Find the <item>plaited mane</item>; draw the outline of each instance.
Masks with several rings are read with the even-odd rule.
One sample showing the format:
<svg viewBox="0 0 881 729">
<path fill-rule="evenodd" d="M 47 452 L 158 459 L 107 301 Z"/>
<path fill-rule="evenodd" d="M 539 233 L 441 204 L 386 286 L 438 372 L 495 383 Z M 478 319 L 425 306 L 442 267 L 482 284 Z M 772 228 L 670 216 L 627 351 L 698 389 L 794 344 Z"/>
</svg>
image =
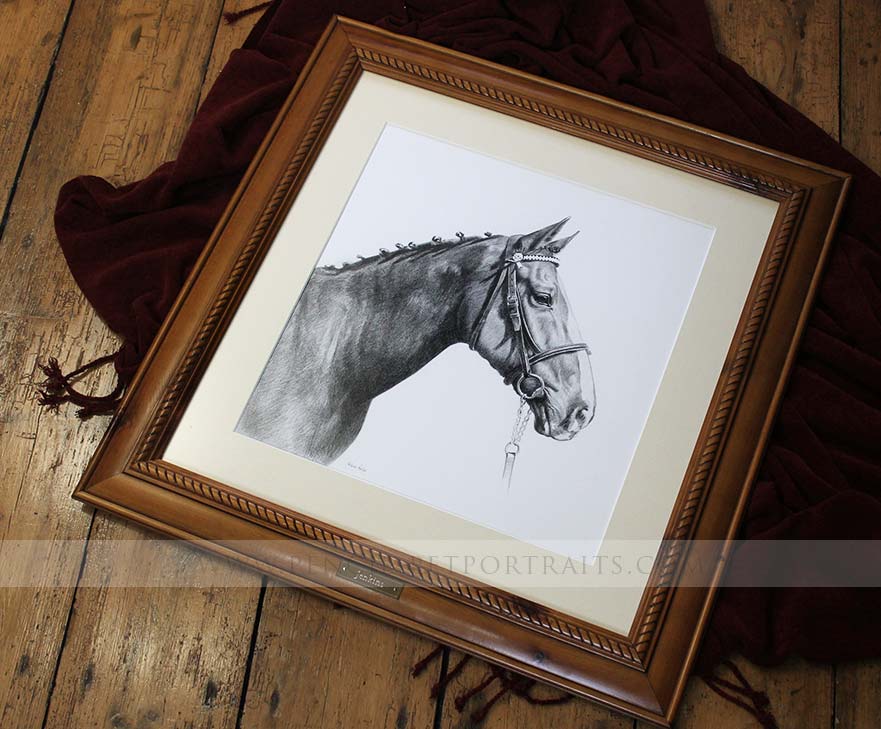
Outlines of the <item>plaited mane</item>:
<svg viewBox="0 0 881 729">
<path fill-rule="evenodd" d="M 443 253 L 457 246 L 487 240 L 495 236 L 491 233 L 475 236 L 467 236 L 458 232 L 455 239 L 444 239 L 436 236 L 429 241 L 421 243 L 410 242 L 405 244 L 399 243 L 392 249 L 380 248 L 378 253 L 368 257 L 358 255 L 358 260 L 344 263 L 338 266 L 332 264 L 316 268 L 316 272 L 335 274 L 357 270 L 372 264 L 399 262 L 406 260 L 412 260 L 428 255 L 435 255 Z"/>
</svg>

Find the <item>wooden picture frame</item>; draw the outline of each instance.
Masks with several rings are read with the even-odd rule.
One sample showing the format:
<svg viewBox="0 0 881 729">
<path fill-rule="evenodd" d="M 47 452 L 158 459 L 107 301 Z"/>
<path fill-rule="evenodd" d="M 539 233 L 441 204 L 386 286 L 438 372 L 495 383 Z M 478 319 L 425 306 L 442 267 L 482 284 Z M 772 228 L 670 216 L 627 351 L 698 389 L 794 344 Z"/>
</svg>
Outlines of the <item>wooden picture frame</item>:
<svg viewBox="0 0 881 729">
<path fill-rule="evenodd" d="M 151 349 L 73 496 L 81 501 L 239 561 L 274 576 L 485 659 L 664 727 L 672 722 L 719 582 L 728 542 L 734 535 L 773 420 L 850 179 L 843 173 L 454 52 L 340 18 L 330 25 L 254 160 Z M 164 450 L 275 237 L 362 74 L 376 74 L 776 202 L 777 211 L 670 516 L 661 546 L 629 632 L 621 633 L 585 621 L 273 503 L 162 459 Z M 696 558 L 690 540 L 718 540 L 713 560 Z M 695 587 L 675 586 L 686 573 Z"/>
</svg>

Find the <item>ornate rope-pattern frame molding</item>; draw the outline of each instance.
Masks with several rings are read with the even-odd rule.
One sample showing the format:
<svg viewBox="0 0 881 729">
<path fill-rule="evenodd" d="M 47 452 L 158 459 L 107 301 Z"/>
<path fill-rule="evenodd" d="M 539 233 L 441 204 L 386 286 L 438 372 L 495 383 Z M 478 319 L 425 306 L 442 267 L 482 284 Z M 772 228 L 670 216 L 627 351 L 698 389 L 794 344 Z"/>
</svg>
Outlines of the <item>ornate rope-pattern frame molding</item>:
<svg viewBox="0 0 881 729">
<path fill-rule="evenodd" d="M 688 539 L 710 477 L 773 292 L 805 202 L 805 191 L 780 178 L 754 172 L 737 163 L 558 107 L 540 103 L 499 86 L 476 85 L 459 76 L 355 44 L 328 88 L 323 100 L 254 227 L 163 397 L 128 468 L 168 487 L 196 495 L 261 520 L 294 536 L 316 542 L 428 587 L 443 590 L 506 617 L 640 667 L 644 665 L 671 591 L 670 585 L 681 563 L 683 540 Z M 715 179 L 722 175 L 769 198 L 786 200 L 785 215 L 775 237 L 754 295 L 746 324 L 734 346 L 734 362 L 707 418 L 711 425 L 698 444 L 696 466 L 673 515 L 666 539 L 674 546 L 666 549 L 650 580 L 650 597 L 637 614 L 633 641 L 550 611 L 524 609 L 521 603 L 486 586 L 398 558 L 366 542 L 353 540 L 280 509 L 269 509 L 237 493 L 178 472 L 158 458 L 175 413 L 184 405 L 187 386 L 204 366 L 221 334 L 222 324 L 231 318 L 234 300 L 244 278 L 271 243 L 270 231 L 284 213 L 283 202 L 289 200 L 296 183 L 304 178 L 325 137 L 333 111 L 342 108 L 353 80 L 363 70 L 393 70 L 397 79 L 412 75 L 438 92 L 454 89 L 467 93 L 475 103 L 492 103 L 550 118 L 573 134 L 605 143 L 610 137 L 634 153 L 648 151 L 668 156 L 698 175 Z"/>
<path fill-rule="evenodd" d="M 353 560 L 417 587 L 403 592 L 394 610 L 373 597 L 324 587 L 324 593 L 400 624 L 654 722 L 670 724 L 695 647 L 681 636 L 699 634 L 718 577 L 702 592 L 675 589 L 677 578 L 693 564 L 686 543 L 693 538 L 723 539 L 716 523 L 735 524 L 744 504 L 752 466 L 728 457 L 730 440 L 750 438 L 758 450 L 763 446 L 827 246 L 848 182 L 845 175 L 417 41 L 339 19 L 328 29 L 215 233 L 74 496 L 184 538 L 221 542 L 193 525 L 220 518 L 228 532 L 263 540 L 268 535 L 310 551 L 316 546 L 326 558 Z M 622 635 L 493 588 L 462 575 L 348 533 L 164 462 L 163 450 L 285 216 L 328 137 L 360 74 L 374 72 L 779 202 L 780 206 L 667 527 L 663 542 L 628 636 Z M 231 555 L 271 572 L 269 563 L 243 552 Z M 305 577 L 290 569 L 289 578 Z"/>
<path fill-rule="evenodd" d="M 766 261 L 754 293 L 745 325 L 735 339 L 736 345 L 730 368 L 708 414 L 709 427 L 696 448 L 696 457 L 684 496 L 674 510 L 665 539 L 666 545 L 649 584 L 649 598 L 638 615 L 634 647 L 641 660 L 646 661 L 652 641 L 681 563 L 683 546 L 692 536 L 693 526 L 702 506 L 706 488 L 716 467 L 718 453 L 751 362 L 754 349 L 796 231 L 806 198 L 804 189 L 795 192 L 788 200 L 776 235 L 766 257 Z"/>
<path fill-rule="evenodd" d="M 522 110 L 553 121 L 556 127 L 562 125 L 566 131 L 586 139 L 594 139 L 606 144 L 613 140 L 632 152 L 635 147 L 666 158 L 697 174 L 714 178 L 725 178 L 743 188 L 773 199 L 780 200 L 795 192 L 797 187 L 787 180 L 745 167 L 730 160 L 712 156 L 693 148 L 677 144 L 656 136 L 652 136 L 565 108 L 538 101 L 501 87 L 475 83 L 458 75 L 361 46 L 355 46 L 358 56 L 364 63 L 364 68 L 400 79 L 417 78 L 439 90 L 444 87 L 455 90 L 472 102 L 491 101 L 503 110 Z"/>
<path fill-rule="evenodd" d="M 268 524 L 294 537 L 316 542 L 335 551 L 415 584 L 449 593 L 456 598 L 470 602 L 541 631 L 547 632 L 598 652 L 609 653 L 618 660 L 640 667 L 642 663 L 628 640 L 621 639 L 606 631 L 595 629 L 586 623 L 563 620 L 551 612 L 526 605 L 523 601 L 479 584 L 462 579 L 454 573 L 430 567 L 425 563 L 387 550 L 376 544 L 344 535 L 282 508 L 262 504 L 236 491 L 195 478 L 160 460 L 132 463 L 133 470 L 157 482 L 202 498 Z"/>
<path fill-rule="evenodd" d="M 135 460 L 129 465 L 131 469 L 164 485 L 196 495 L 281 529 L 295 537 L 316 541 L 327 547 L 424 586 L 449 592 L 458 598 L 473 602 L 506 617 L 640 667 L 647 662 L 649 648 L 670 594 L 673 581 L 681 562 L 683 544 L 690 536 L 729 421 L 766 311 L 793 236 L 796 221 L 803 207 L 804 192 L 800 191 L 791 198 L 761 277 L 743 334 L 737 344 L 733 364 L 708 418 L 710 427 L 695 451 L 700 453 L 689 484 L 671 517 L 671 525 L 665 538 L 666 546 L 649 581 L 649 599 L 637 614 L 635 640 L 628 640 L 575 619 L 568 619 L 552 611 L 525 609 L 522 602 L 478 583 L 464 580 L 453 574 L 396 556 L 368 542 L 353 539 L 280 508 L 269 508 L 229 489 L 197 479 L 160 460 L 145 458 Z M 201 328 L 193 348 L 179 370 L 152 423 L 139 455 L 144 454 L 147 445 L 155 449 L 158 436 L 165 428 L 184 388 L 226 311 L 213 309 Z M 243 271 L 250 263 L 240 258 L 233 271 Z M 230 296 L 223 294 L 217 300 L 227 307 Z M 249 240 L 247 249 L 251 258 L 256 250 Z M 293 180 L 295 175 L 286 174 L 282 180 Z M 284 198 L 284 192 L 272 197 Z M 262 216 L 257 228 L 263 227 Z"/>
</svg>

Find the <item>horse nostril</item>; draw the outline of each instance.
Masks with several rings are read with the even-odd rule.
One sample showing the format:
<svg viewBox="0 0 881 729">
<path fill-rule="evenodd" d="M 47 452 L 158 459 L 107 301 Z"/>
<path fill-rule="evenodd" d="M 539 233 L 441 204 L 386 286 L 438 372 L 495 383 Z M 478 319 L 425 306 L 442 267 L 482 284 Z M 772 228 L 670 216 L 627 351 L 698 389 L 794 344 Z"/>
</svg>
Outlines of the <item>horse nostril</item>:
<svg viewBox="0 0 881 729">
<path fill-rule="evenodd" d="M 576 414 L 576 423 L 581 427 L 587 424 L 591 421 L 591 410 L 589 405 L 586 405 L 578 410 Z"/>
</svg>

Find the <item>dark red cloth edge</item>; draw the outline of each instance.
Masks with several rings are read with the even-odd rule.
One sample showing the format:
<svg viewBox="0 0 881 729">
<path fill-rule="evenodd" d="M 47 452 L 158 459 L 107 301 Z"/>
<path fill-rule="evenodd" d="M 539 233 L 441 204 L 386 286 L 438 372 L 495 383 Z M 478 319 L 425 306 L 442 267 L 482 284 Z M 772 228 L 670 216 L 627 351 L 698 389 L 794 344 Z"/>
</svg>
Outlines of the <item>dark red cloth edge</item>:
<svg viewBox="0 0 881 729">
<path fill-rule="evenodd" d="M 276 1 L 258 22 L 242 49 L 234 52 L 194 120 L 176 161 L 164 165 L 147 179 L 117 189 L 97 177 L 78 177 L 61 188 L 55 219 L 59 241 L 77 283 L 100 315 L 125 341 L 115 363 L 123 383 L 131 378 L 232 192 L 323 29 L 334 12 L 515 67 L 850 172 L 855 181 L 741 532 L 745 538 L 878 539 L 881 510 L 881 249 L 881 180 L 807 119 L 747 76 L 743 69 L 716 53 L 705 8 L 696 0 L 604 0 L 595 3 L 462 1 L 454 2 L 310 2 Z M 735 650 L 760 663 L 775 663 L 794 653 L 819 662 L 881 656 L 881 632 L 874 627 L 881 603 L 879 589 L 730 589 L 720 591 L 699 666 L 705 669 Z M 750 570 L 734 556 L 731 570 Z"/>
</svg>

